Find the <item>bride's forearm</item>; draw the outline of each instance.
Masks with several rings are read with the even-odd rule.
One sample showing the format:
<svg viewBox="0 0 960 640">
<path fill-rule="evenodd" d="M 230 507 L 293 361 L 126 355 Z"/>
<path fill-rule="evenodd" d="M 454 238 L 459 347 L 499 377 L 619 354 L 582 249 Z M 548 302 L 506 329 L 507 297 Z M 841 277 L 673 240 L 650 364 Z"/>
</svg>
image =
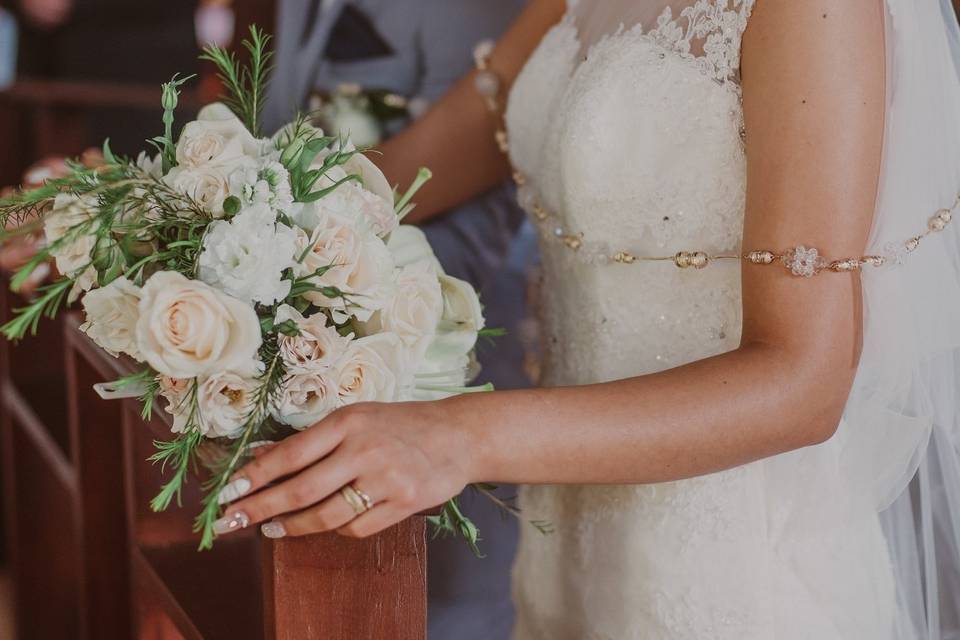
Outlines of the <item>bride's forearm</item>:
<svg viewBox="0 0 960 640">
<path fill-rule="evenodd" d="M 381 146 L 381 155 L 373 158 L 392 182 L 403 186 L 412 182 L 419 168 L 424 165 L 432 170 L 435 178 L 417 194 L 417 208 L 408 217 L 407 222 L 421 222 L 440 214 L 493 187 L 509 176 L 509 163 L 495 141 L 495 131 L 500 124 L 498 115 L 490 112 L 484 100 L 474 87 L 475 72 L 463 79 L 420 120 Z M 546 31 L 562 17 L 565 3 L 559 0 L 535 0 L 528 6 L 498 43 L 489 64 L 501 81 L 500 96 L 502 103 L 525 62 Z"/>
<path fill-rule="evenodd" d="M 446 402 L 467 434 L 471 480 L 520 483 L 646 483 L 676 480 L 714 472 L 823 441 L 832 435 L 839 421 L 856 363 L 824 358 L 794 356 L 785 348 L 755 343 L 723 355 L 664 372 L 621 381 L 577 387 L 497 393 L 454 398 Z"/>
</svg>

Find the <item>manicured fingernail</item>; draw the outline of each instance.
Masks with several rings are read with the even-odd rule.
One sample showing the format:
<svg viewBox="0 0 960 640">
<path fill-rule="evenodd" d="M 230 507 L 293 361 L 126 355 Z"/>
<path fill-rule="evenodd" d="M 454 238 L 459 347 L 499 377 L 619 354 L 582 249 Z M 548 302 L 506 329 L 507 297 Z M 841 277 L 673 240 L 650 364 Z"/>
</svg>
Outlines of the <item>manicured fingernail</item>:
<svg viewBox="0 0 960 640">
<path fill-rule="evenodd" d="M 251 482 L 246 478 L 242 477 L 236 479 L 224 486 L 218 495 L 217 499 L 219 504 L 225 504 L 236 500 L 250 491 L 251 487 Z"/>
<path fill-rule="evenodd" d="M 216 521 L 213 526 L 214 531 L 217 535 L 221 535 L 245 528 L 249 525 L 250 520 L 246 513 L 242 512 L 235 512 L 232 516 L 226 516 Z"/>
<path fill-rule="evenodd" d="M 286 531 L 282 523 L 274 521 L 272 522 L 268 522 L 261 525 L 261 531 L 265 537 L 273 539 L 278 539 L 286 536 Z"/>
</svg>

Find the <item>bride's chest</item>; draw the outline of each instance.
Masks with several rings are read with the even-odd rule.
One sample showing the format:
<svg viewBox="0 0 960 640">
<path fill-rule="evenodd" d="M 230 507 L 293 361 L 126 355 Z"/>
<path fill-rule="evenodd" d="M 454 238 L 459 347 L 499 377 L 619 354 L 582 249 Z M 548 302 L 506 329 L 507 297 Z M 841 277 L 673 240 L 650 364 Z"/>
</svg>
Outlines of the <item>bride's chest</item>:
<svg viewBox="0 0 960 640">
<path fill-rule="evenodd" d="M 594 46 L 582 61 L 575 26 L 566 20 L 549 33 L 516 81 L 509 100 L 507 119 L 512 163 L 528 180 L 527 206 L 534 202 L 548 211 L 547 232 L 557 228 L 637 252 L 696 249 L 724 251 L 739 244 L 745 196 L 745 161 L 742 137 L 742 114 L 738 92 L 732 83 L 719 83 L 703 70 L 696 57 L 680 55 L 637 30 L 617 34 Z"/>
</svg>

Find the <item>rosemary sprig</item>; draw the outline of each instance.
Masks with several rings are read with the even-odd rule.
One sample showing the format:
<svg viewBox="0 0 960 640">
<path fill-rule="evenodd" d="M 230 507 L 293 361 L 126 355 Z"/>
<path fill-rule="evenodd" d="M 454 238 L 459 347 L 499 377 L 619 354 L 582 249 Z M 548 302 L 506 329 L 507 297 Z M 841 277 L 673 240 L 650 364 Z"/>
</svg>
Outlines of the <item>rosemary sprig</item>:
<svg viewBox="0 0 960 640">
<path fill-rule="evenodd" d="M 268 48 L 271 37 L 254 25 L 250 29 L 250 39 L 245 39 L 242 44 L 250 54 L 250 65 L 242 65 L 235 54 L 217 45 L 208 45 L 199 59 L 214 63 L 218 70 L 218 75 L 227 91 L 224 102 L 240 119 L 253 135 L 260 137 L 260 116 L 263 106 L 272 53 Z"/>
<path fill-rule="evenodd" d="M 205 493 L 202 503 L 203 509 L 194 522 L 194 531 L 201 534 L 199 550 L 211 549 L 215 536 L 213 525 L 223 512 L 218 500 L 219 493 L 228 482 L 248 450 L 247 446 L 257 434 L 261 433 L 265 423 L 269 417 L 269 409 L 279 390 L 286 374 L 276 341 L 271 339 L 263 346 L 262 359 L 269 362 L 266 371 L 261 377 L 249 410 L 245 418 L 241 436 L 230 443 L 230 452 L 224 463 L 203 486 Z"/>
<path fill-rule="evenodd" d="M 166 510 L 175 497 L 179 506 L 183 486 L 190 468 L 195 465 L 196 451 L 204 439 L 199 426 L 200 414 L 197 400 L 198 382 L 194 379 L 187 394 L 183 401 L 189 403 L 190 409 L 187 416 L 184 431 L 177 439 L 168 442 L 154 441 L 157 451 L 148 460 L 161 466 L 161 472 L 166 470 L 167 465 L 172 465 L 174 470 L 173 477 L 162 487 L 160 493 L 151 500 L 151 507 L 156 513 Z"/>
<path fill-rule="evenodd" d="M 0 332 L 9 340 L 20 340 L 28 333 L 35 335 L 42 317 L 52 318 L 57 314 L 73 285 L 73 279 L 65 277 L 38 289 L 38 297 L 26 307 L 14 309 L 14 317 L 0 328 Z"/>
</svg>

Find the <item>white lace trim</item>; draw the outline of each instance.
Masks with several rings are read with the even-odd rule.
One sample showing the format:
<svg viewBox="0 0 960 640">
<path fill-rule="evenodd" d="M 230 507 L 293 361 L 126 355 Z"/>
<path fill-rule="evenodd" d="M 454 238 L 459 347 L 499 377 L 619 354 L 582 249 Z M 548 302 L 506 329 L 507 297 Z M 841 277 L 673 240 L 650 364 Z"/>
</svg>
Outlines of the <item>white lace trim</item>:
<svg viewBox="0 0 960 640">
<path fill-rule="evenodd" d="M 756 0 L 698 0 L 693 4 L 681 10 L 679 17 L 674 18 L 672 8 L 668 5 L 657 20 L 657 26 L 649 31 L 649 35 L 666 47 L 675 51 L 682 57 L 694 60 L 704 73 L 721 82 L 739 79 L 741 40 Z M 701 45 L 702 55 L 694 53 L 694 43 Z"/>
</svg>

